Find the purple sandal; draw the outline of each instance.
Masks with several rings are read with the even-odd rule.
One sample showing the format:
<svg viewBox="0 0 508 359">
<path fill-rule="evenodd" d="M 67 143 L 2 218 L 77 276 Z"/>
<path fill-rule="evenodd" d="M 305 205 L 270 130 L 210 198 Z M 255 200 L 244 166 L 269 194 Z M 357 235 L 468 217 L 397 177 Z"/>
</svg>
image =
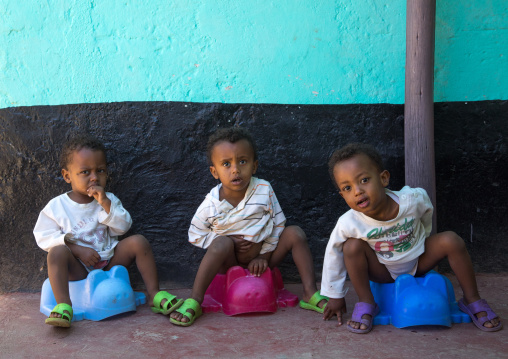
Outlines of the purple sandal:
<svg viewBox="0 0 508 359">
<path fill-rule="evenodd" d="M 500 321 L 497 326 L 490 328 L 485 327 L 483 324 L 486 322 L 498 317 L 498 316 L 490 307 L 484 299 L 481 299 L 475 302 L 466 305 L 462 298 L 458 303 L 459 309 L 469 315 L 473 322 L 477 327 L 483 331 L 491 332 L 500 330 L 503 326 Z M 476 317 L 476 314 L 480 312 L 486 312 L 487 316 L 479 318 Z"/>
<path fill-rule="evenodd" d="M 372 329 L 374 318 L 379 312 L 380 310 L 376 303 L 372 304 L 367 303 L 363 302 L 359 302 L 355 305 L 351 320 L 368 326 L 366 329 L 356 329 L 352 327 L 348 324 L 347 329 L 351 332 L 361 334 L 365 334 L 371 331 Z M 372 319 L 363 319 L 362 316 L 366 314 L 371 315 Z"/>
</svg>

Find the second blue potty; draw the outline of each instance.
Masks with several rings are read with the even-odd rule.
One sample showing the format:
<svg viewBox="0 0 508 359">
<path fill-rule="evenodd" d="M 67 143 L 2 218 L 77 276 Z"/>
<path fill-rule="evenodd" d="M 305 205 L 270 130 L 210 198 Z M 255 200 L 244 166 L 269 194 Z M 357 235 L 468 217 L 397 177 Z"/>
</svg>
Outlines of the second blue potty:
<svg viewBox="0 0 508 359">
<path fill-rule="evenodd" d="M 446 277 L 433 271 L 422 277 L 414 277 L 408 274 L 400 275 L 394 283 L 384 284 L 370 282 L 370 286 L 376 302 L 380 308 L 380 312 L 374 319 L 374 325 L 384 325 L 391 324 L 398 328 L 421 325 L 437 325 L 450 327 L 452 323 L 461 323 L 472 322 L 468 314 L 459 311 L 452 284 Z"/>
</svg>

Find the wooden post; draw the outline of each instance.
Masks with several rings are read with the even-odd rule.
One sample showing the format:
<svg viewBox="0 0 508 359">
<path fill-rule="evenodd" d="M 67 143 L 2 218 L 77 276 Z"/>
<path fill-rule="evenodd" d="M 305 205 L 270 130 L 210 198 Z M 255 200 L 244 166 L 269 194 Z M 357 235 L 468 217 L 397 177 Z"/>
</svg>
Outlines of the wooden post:
<svg viewBox="0 0 508 359">
<path fill-rule="evenodd" d="M 405 183 L 412 187 L 422 187 L 427 191 L 435 208 L 436 205 L 435 163 L 434 154 L 434 123 L 433 98 L 434 66 L 435 18 L 436 0 L 407 0 L 406 21 L 406 62 L 405 85 L 404 132 L 405 160 Z M 434 210 L 433 227 L 433 233 L 436 233 L 436 210 Z"/>
</svg>

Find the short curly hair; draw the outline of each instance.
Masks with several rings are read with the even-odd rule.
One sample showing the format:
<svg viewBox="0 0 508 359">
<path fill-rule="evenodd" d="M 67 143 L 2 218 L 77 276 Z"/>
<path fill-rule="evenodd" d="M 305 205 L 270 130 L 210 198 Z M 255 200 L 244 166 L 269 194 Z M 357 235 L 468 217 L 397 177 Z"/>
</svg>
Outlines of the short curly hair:
<svg viewBox="0 0 508 359">
<path fill-rule="evenodd" d="M 253 150 L 254 154 L 254 160 L 258 160 L 257 152 L 257 148 L 253 138 L 249 132 L 245 129 L 240 127 L 230 127 L 228 128 L 223 128 L 218 130 L 210 136 L 207 145 L 207 156 L 209 164 L 213 165 L 211 158 L 213 148 L 217 143 L 225 141 L 232 143 L 235 143 L 241 140 L 245 140 L 249 142 Z"/>
<path fill-rule="evenodd" d="M 96 151 L 102 151 L 106 157 L 106 149 L 102 142 L 96 138 L 92 136 L 88 135 L 79 135 L 72 138 L 65 143 L 62 149 L 60 156 L 59 164 L 62 169 L 67 169 L 68 164 L 72 161 L 72 157 L 73 153 L 79 151 L 84 148 L 87 148 Z"/>
<path fill-rule="evenodd" d="M 357 155 L 362 154 L 366 155 L 374 164 L 377 168 L 379 172 L 385 171 L 384 165 L 381 156 L 377 150 L 372 146 L 368 144 L 360 143 L 349 143 L 343 147 L 335 150 L 329 160 L 328 164 L 329 174 L 334 182 L 334 177 L 333 173 L 335 166 L 339 163 L 349 159 Z"/>
</svg>

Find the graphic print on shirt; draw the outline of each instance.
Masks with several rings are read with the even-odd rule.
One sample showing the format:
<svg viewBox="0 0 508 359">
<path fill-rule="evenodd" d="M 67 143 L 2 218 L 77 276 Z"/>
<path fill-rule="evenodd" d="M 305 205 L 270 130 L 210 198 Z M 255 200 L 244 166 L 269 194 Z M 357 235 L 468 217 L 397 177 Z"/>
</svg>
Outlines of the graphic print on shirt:
<svg viewBox="0 0 508 359">
<path fill-rule="evenodd" d="M 413 247 L 415 238 L 413 224 L 414 226 L 415 219 L 408 220 L 406 217 L 403 224 L 399 223 L 384 230 L 382 227 L 373 229 L 367 234 L 367 238 L 377 240 L 374 248 L 377 254 L 387 259 L 392 258 L 395 252 L 401 253 L 409 250 Z"/>
<path fill-rule="evenodd" d="M 90 218 L 85 218 L 80 221 L 73 227 L 72 232 L 72 238 L 85 244 L 95 247 L 96 245 L 100 248 L 105 241 L 106 234 L 107 228 L 105 225 L 101 225 L 97 226 L 97 223 L 94 217 L 88 217 Z"/>
</svg>

